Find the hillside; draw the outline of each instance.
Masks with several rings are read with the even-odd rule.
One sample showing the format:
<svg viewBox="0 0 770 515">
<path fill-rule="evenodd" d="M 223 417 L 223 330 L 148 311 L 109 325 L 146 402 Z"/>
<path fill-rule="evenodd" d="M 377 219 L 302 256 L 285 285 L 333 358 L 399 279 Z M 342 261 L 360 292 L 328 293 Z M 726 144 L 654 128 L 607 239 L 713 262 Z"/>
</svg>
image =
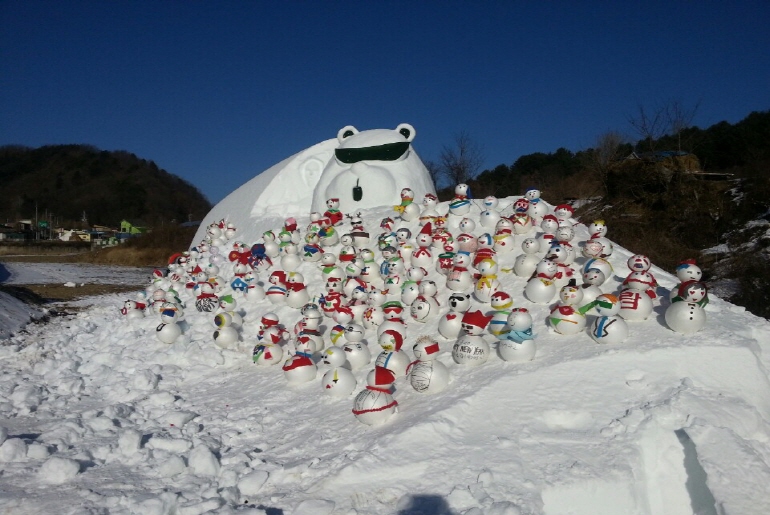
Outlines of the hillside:
<svg viewBox="0 0 770 515">
<path fill-rule="evenodd" d="M 89 145 L 52 145 L 34 149 L 17 146 L 0 147 L 0 184 L 4 185 L 0 193 L 0 219 L 11 220 L 27 218 L 42 217 L 47 213 L 53 213 L 52 223 L 63 226 L 82 220 L 84 211 L 90 224 L 117 226 L 122 219 L 139 219 L 151 226 L 174 221 L 200 220 L 212 206 L 197 188 L 179 177 L 159 168 L 155 163 L 125 151 L 102 151 Z"/>
</svg>

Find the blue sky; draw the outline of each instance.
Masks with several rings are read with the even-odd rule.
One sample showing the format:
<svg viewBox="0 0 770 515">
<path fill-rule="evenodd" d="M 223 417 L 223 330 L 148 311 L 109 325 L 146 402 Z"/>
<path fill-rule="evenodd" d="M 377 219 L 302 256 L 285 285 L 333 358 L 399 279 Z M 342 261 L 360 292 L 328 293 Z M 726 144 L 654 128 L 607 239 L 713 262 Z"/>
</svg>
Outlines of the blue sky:
<svg viewBox="0 0 770 515">
<path fill-rule="evenodd" d="M 737 122 L 752 111 L 770 109 L 770 1 L 733 1 L 603 2 L 363 1 L 70 1 L 0 0 L 0 143 L 33 146 L 82 142 L 107 150 L 128 150 L 193 183 L 214 203 L 269 166 L 313 144 L 332 137 L 346 124 L 360 129 L 391 128 L 404 121 L 416 127 L 415 149 L 424 160 L 437 160 L 442 148 L 463 130 L 482 146 L 486 168 L 513 163 L 520 155 L 566 148 L 574 151 L 590 147 L 602 133 L 613 129 L 634 136 L 628 120 L 642 104 L 649 109 L 673 99 L 698 109 L 693 123 L 703 128 L 720 121 Z"/>
</svg>

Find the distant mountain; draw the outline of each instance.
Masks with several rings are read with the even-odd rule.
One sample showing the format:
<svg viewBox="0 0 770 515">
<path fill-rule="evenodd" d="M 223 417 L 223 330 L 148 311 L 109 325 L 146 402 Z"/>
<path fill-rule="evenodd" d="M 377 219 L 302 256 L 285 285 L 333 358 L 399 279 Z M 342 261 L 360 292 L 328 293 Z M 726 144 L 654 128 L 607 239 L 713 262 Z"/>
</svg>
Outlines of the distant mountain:
<svg viewBox="0 0 770 515">
<path fill-rule="evenodd" d="M 197 188 L 183 179 L 161 169 L 152 161 L 140 158 L 126 151 L 102 151 L 90 145 L 51 145 L 34 149 L 20 146 L 0 146 L 0 220 L 13 220 L 38 217 L 42 219 L 46 213 L 52 213 L 52 222 L 65 226 L 82 220 L 84 212 L 89 223 L 116 227 L 122 219 L 137 219 L 150 226 L 201 219 L 211 208 L 211 204 Z"/>
</svg>

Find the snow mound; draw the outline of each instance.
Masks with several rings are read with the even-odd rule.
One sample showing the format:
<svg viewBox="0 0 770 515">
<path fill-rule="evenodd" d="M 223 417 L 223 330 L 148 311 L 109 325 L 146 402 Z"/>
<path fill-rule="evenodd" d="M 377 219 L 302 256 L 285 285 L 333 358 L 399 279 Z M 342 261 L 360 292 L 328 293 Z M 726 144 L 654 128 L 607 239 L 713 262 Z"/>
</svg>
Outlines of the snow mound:
<svg viewBox="0 0 770 515">
<path fill-rule="evenodd" d="M 8 340 L 0 380 L 0 416 L 8 432 L 1 448 L 5 505 L 19 513 L 244 513 L 454 513 L 467 515 L 534 514 L 659 514 L 726 513 L 761 514 L 770 512 L 770 498 L 763 493 L 770 476 L 770 323 L 714 296 L 706 307 L 706 324 L 701 331 L 685 337 L 665 325 L 664 314 L 677 278 L 653 266 L 659 286 L 652 315 L 645 321 L 629 322 L 629 337 L 620 344 L 598 345 L 585 331 L 568 337 L 554 331 L 547 321 L 552 306 L 529 303 L 523 295 L 526 279 L 509 272 L 519 250 L 499 255 L 501 288 L 533 315 L 537 351 L 534 360 L 521 364 L 503 361 L 494 353 L 483 366 L 459 366 L 449 354 L 454 341 L 438 336 L 438 316 L 423 323 L 408 319 L 406 351 L 424 334 L 438 339 L 439 359 L 450 371 L 451 383 L 435 396 L 417 392 L 403 376 L 394 383 L 398 410 L 384 425 L 368 427 L 358 422 L 350 411 L 372 365 L 353 371 L 359 387 L 347 399 L 325 396 L 319 380 L 289 386 L 280 366 L 257 366 L 251 356 L 263 314 L 274 311 L 289 332 L 300 319 L 299 309 L 233 293 L 242 322 L 240 341 L 225 350 L 214 343 L 214 314 L 196 311 L 191 293 L 180 291 L 185 304 L 182 336 L 171 345 L 157 341 L 158 314 L 132 319 L 119 314 L 125 297 L 104 296 L 90 308 L 69 318 L 61 317 Z M 615 293 L 623 281 L 630 252 L 617 246 L 609 260 L 614 270 L 602 289 Z M 324 276 L 319 264 L 303 261 L 298 266 L 312 300 L 324 291 Z M 394 214 L 389 207 L 363 211 L 364 222 L 375 240 L 380 219 Z M 449 294 L 443 276 L 431 268 L 427 278 L 436 282 L 443 315 Z M 375 357 L 379 352 L 375 329 L 367 329 L 363 340 Z M 333 320 L 321 323 L 327 347 Z M 589 237 L 585 225 L 577 224 L 577 241 Z M 229 266 L 219 268 L 226 284 L 234 275 Z M 489 312 L 489 305 L 472 299 L 472 308 Z M 400 224 L 418 233 L 418 222 Z M 310 221 L 306 215 L 297 219 L 303 229 Z M 264 287 L 270 271 L 258 274 Z M 478 217 L 480 209 L 474 205 L 469 216 Z M 232 243 L 219 249 L 225 257 Z M 514 237 L 517 250 L 524 236 Z"/>
</svg>

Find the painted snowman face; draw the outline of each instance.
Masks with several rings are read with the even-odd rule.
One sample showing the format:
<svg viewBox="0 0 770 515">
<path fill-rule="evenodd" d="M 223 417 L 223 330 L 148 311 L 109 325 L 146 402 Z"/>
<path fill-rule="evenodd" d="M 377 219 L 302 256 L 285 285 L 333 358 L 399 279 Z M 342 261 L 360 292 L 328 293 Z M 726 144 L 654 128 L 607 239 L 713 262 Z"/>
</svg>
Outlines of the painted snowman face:
<svg viewBox="0 0 770 515">
<path fill-rule="evenodd" d="M 567 205 L 560 205 L 555 208 L 554 213 L 557 218 L 564 219 L 570 218 L 573 214 L 573 210 Z"/>
<path fill-rule="evenodd" d="M 569 253 L 567 251 L 565 247 L 559 244 L 554 244 L 548 251 L 545 257 L 557 263 L 565 263 L 569 257 Z"/>
<path fill-rule="evenodd" d="M 340 347 L 335 346 L 331 346 L 323 351 L 323 355 L 322 360 L 323 364 L 333 367 L 339 367 L 344 365 L 347 360 L 344 350 Z"/>
<path fill-rule="evenodd" d="M 513 205 L 514 212 L 519 213 L 526 213 L 528 209 L 530 201 L 526 198 L 523 197 L 516 200 Z"/>
<path fill-rule="evenodd" d="M 416 267 L 412 266 L 406 272 L 406 278 L 409 280 L 418 282 L 425 278 L 426 272 L 424 268 L 420 267 Z"/>
<path fill-rule="evenodd" d="M 597 240 L 590 240 L 585 243 L 582 252 L 585 257 L 591 258 L 595 258 L 600 256 L 603 252 L 603 246 L 601 242 Z"/>
<path fill-rule="evenodd" d="M 512 232 L 514 225 L 512 221 L 508 218 L 502 216 L 497 222 L 495 226 L 495 231 L 499 233 L 499 232 L 504 231 Z"/>
<path fill-rule="evenodd" d="M 522 249 L 525 254 L 533 254 L 537 253 L 540 249 L 540 245 L 539 241 L 535 238 L 526 238 L 521 245 Z"/>
<path fill-rule="evenodd" d="M 614 316 L 618 314 L 620 310 L 620 305 L 619 300 L 615 295 L 609 294 L 600 294 L 596 299 L 595 310 L 599 316 Z"/>
<path fill-rule="evenodd" d="M 160 314 L 160 318 L 162 323 L 167 324 L 174 322 L 179 318 L 179 313 L 177 309 L 173 308 L 164 308 Z"/>
<path fill-rule="evenodd" d="M 403 275 L 405 271 L 405 265 L 401 259 L 393 259 L 388 262 L 388 275 L 392 277 L 395 276 Z"/>
<path fill-rule="evenodd" d="M 495 242 L 493 236 L 488 233 L 485 233 L 480 236 L 477 239 L 478 244 L 479 248 L 493 248 Z"/>
<path fill-rule="evenodd" d="M 568 285 L 561 288 L 559 295 L 561 303 L 565 305 L 576 305 L 582 300 L 583 296 L 583 290 L 575 286 Z"/>
<path fill-rule="evenodd" d="M 467 335 L 474 336 L 479 336 L 484 332 L 484 328 L 469 323 L 463 322 L 461 325 L 462 329 Z"/>
<path fill-rule="evenodd" d="M 396 232 L 396 237 L 398 242 L 401 243 L 407 242 L 410 238 L 411 240 L 412 235 L 410 230 L 406 228 L 399 228 Z"/>
<path fill-rule="evenodd" d="M 499 200 L 494 196 L 487 196 L 484 200 L 484 205 L 487 210 L 492 210 L 498 207 L 499 203 Z"/>
<path fill-rule="evenodd" d="M 601 286 L 606 280 L 605 274 L 601 270 L 594 268 L 592 268 L 585 271 L 582 275 L 583 282 L 590 285 L 595 286 Z"/>
<path fill-rule="evenodd" d="M 342 292 L 343 288 L 342 282 L 338 279 L 334 278 L 330 278 L 325 285 L 325 290 L 329 293 L 338 293 Z"/>
<path fill-rule="evenodd" d="M 468 310 L 471 306 L 470 295 L 462 293 L 454 293 L 450 295 L 448 302 L 449 306 L 452 311 L 460 312 L 464 312 Z"/>
<path fill-rule="evenodd" d="M 424 297 L 420 296 L 414 300 L 410 306 L 410 314 L 413 319 L 417 321 L 424 321 L 431 315 L 432 307 L 430 303 Z"/>
<path fill-rule="evenodd" d="M 327 208 L 331 210 L 332 209 L 339 209 L 339 207 L 340 203 L 338 198 L 329 198 L 331 199 L 327 199 L 326 204 Z"/>
<path fill-rule="evenodd" d="M 696 281 L 700 281 L 702 277 L 702 271 L 700 267 L 694 264 L 688 263 L 684 263 L 677 266 L 676 271 L 676 275 L 678 279 L 682 282 L 693 280 Z"/>
<path fill-rule="evenodd" d="M 548 259 L 543 259 L 537 264 L 536 271 L 537 275 L 544 275 L 548 277 L 553 277 L 557 273 L 558 269 L 557 263 Z"/>
<path fill-rule="evenodd" d="M 460 221 L 459 226 L 460 230 L 466 233 L 472 233 L 475 229 L 476 225 L 474 221 L 468 218 L 464 218 Z"/>
<path fill-rule="evenodd" d="M 467 184 L 462 183 L 457 185 L 456 186 L 454 190 L 456 196 L 467 196 L 467 193 L 469 188 Z"/>
<path fill-rule="evenodd" d="M 524 198 L 528 200 L 529 201 L 531 201 L 535 199 L 539 199 L 541 194 L 540 190 L 535 188 L 529 188 L 525 193 Z"/>
<path fill-rule="evenodd" d="M 575 232 L 573 226 L 561 226 L 556 230 L 555 236 L 558 241 L 571 242 L 575 236 Z"/>
<path fill-rule="evenodd" d="M 453 259 L 453 265 L 456 267 L 460 267 L 467 268 L 471 262 L 471 258 L 469 254 L 460 252 L 455 255 Z"/>
<path fill-rule="evenodd" d="M 419 338 L 413 347 L 413 352 L 416 359 L 422 361 L 434 360 L 437 356 L 440 349 L 437 341 L 429 336 L 424 336 Z"/>
<path fill-rule="evenodd" d="M 435 208 L 437 204 L 437 198 L 435 195 L 431 194 L 426 194 L 423 199 L 422 203 L 425 208 L 430 209 Z"/>
<path fill-rule="evenodd" d="M 417 244 L 421 247 L 425 247 L 430 246 L 433 242 L 433 237 L 429 234 L 424 233 L 420 233 L 419 235 L 418 233 L 416 240 Z"/>
<path fill-rule="evenodd" d="M 649 270 L 651 266 L 651 263 L 648 257 L 644 255 L 637 254 L 630 257 L 627 262 L 629 269 L 635 272 L 643 272 Z"/>
<path fill-rule="evenodd" d="M 686 302 L 695 303 L 702 301 L 707 295 L 707 288 L 703 283 L 697 282 L 688 286 L 685 292 L 685 296 L 683 300 Z"/>
<path fill-rule="evenodd" d="M 477 239 L 473 236 L 466 233 L 458 235 L 456 240 L 458 244 L 458 248 L 466 252 L 475 252 L 478 247 Z"/>
<path fill-rule="evenodd" d="M 368 296 L 367 303 L 371 306 L 381 306 L 387 299 L 387 294 L 380 290 L 372 290 L 368 292 Z"/>
<path fill-rule="evenodd" d="M 498 265 L 494 260 L 488 259 L 484 259 L 478 264 L 477 269 L 481 275 L 492 275 L 497 273 L 498 269 Z"/>
<path fill-rule="evenodd" d="M 545 233 L 550 234 L 555 234 L 555 233 L 559 226 L 558 219 L 552 216 L 547 216 L 543 218 L 541 223 L 541 227 Z"/>
<path fill-rule="evenodd" d="M 507 323 L 512 330 L 521 331 L 529 328 L 532 326 L 533 320 L 529 311 L 525 308 L 517 308 L 512 310 L 507 319 Z"/>
<path fill-rule="evenodd" d="M 350 323 L 346 326 L 344 336 L 348 342 L 362 342 L 364 335 L 364 329 L 361 325 L 354 323 Z"/>
<path fill-rule="evenodd" d="M 594 220 L 588 227 L 588 231 L 592 238 L 605 237 L 607 233 L 607 228 L 603 220 Z"/>
<path fill-rule="evenodd" d="M 498 291 L 492 295 L 490 304 L 493 309 L 499 310 L 509 308 L 512 302 L 510 295 L 504 292 Z"/>
</svg>

